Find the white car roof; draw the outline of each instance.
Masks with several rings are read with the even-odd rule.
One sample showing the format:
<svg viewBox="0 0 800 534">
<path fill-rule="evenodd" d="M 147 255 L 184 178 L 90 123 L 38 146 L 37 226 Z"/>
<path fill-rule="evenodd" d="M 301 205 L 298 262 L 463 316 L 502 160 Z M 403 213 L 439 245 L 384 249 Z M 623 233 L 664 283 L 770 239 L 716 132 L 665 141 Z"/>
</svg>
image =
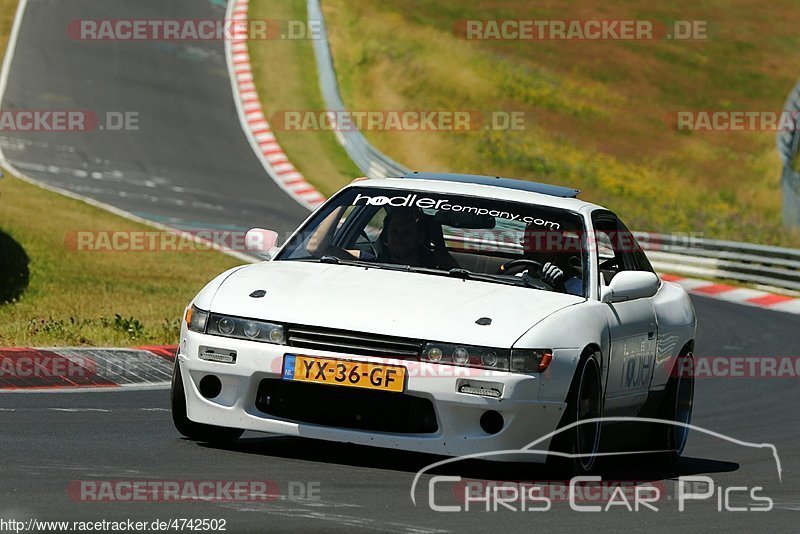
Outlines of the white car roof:
<svg viewBox="0 0 800 534">
<path fill-rule="evenodd" d="M 447 193 L 518 202 L 563 209 L 579 213 L 584 213 L 606 208 L 575 198 L 567 198 L 534 192 L 489 185 L 424 179 L 387 178 L 385 179 L 367 179 L 354 182 L 349 187 L 388 188 L 401 190 L 424 191 L 439 193 Z"/>
</svg>

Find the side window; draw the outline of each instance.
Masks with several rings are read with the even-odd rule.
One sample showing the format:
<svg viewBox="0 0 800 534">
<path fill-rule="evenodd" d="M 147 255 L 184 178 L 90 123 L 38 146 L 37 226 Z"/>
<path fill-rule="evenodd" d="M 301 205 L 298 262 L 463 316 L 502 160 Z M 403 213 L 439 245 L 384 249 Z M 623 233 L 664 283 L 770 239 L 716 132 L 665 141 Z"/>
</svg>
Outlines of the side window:
<svg viewBox="0 0 800 534">
<path fill-rule="evenodd" d="M 622 222 L 610 213 L 604 214 L 594 219 L 595 238 L 598 255 L 598 271 L 607 286 L 618 272 L 625 271 L 643 271 L 654 272 L 650 262 L 633 235 Z"/>
<path fill-rule="evenodd" d="M 621 220 L 618 220 L 620 242 L 622 246 L 626 259 L 627 270 L 644 271 L 655 272 L 649 260 L 631 232 L 628 229 Z"/>
<path fill-rule="evenodd" d="M 616 242 L 616 230 L 617 226 L 615 220 L 605 218 L 593 221 L 595 229 L 594 234 L 595 244 L 598 255 L 598 263 L 597 268 L 604 283 L 608 285 L 617 273 L 625 269 L 625 260 Z"/>
</svg>

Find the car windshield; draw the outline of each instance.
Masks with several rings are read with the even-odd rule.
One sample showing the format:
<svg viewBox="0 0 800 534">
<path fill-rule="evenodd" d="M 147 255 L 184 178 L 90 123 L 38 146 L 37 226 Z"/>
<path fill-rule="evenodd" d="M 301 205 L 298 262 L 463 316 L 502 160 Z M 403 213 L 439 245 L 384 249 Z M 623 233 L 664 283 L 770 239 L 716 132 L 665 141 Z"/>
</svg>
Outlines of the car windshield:
<svg viewBox="0 0 800 534">
<path fill-rule="evenodd" d="M 583 222 L 578 213 L 539 205 L 486 198 L 420 191 L 355 187 L 342 191 L 300 229 L 274 260 L 279 261 L 317 261 L 327 263 L 409 271 L 434 275 L 459 277 L 494 283 L 515 285 L 585 296 L 586 248 L 582 242 Z M 563 274 L 548 278 L 542 271 L 545 266 L 559 268 Z"/>
</svg>

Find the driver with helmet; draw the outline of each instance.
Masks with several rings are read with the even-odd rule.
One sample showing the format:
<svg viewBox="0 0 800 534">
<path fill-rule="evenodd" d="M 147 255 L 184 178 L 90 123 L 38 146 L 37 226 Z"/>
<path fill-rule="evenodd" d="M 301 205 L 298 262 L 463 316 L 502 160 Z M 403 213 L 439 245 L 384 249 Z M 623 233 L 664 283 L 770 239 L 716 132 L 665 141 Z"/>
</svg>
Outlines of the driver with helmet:
<svg viewBox="0 0 800 534">
<path fill-rule="evenodd" d="M 575 252 L 580 253 L 579 240 L 573 233 L 559 229 L 552 229 L 544 230 L 537 229 L 533 223 L 529 223 L 526 227 L 521 240 L 524 259 L 535 261 L 542 265 L 540 272 L 531 273 L 532 267 L 520 275 L 540 279 L 548 285 L 559 291 L 578 296 L 584 296 L 583 283 L 581 269 L 573 264 L 576 258 L 579 266 L 581 261 L 569 252 Z M 578 250 L 571 249 L 578 244 Z"/>
</svg>

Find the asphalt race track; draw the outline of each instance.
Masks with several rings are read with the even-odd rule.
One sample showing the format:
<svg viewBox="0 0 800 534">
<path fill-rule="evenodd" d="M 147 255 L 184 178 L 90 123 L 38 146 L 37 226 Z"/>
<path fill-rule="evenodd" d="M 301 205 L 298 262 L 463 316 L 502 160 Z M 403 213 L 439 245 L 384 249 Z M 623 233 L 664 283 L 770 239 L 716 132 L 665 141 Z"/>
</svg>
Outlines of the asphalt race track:
<svg viewBox="0 0 800 534">
<path fill-rule="evenodd" d="M 221 450 L 181 439 L 171 426 L 167 391 L 13 394 L 0 397 L 3 463 L 0 469 L 0 517 L 34 517 L 41 519 L 101 520 L 191 518 L 226 518 L 231 532 L 311 530 L 418 532 L 456 532 L 483 526 L 508 532 L 538 529 L 573 531 L 590 523 L 594 531 L 610 532 L 632 527 L 742 531 L 785 531 L 796 519 L 800 506 L 798 476 L 800 453 L 796 439 L 796 384 L 794 379 L 712 378 L 698 381 L 694 424 L 748 442 L 776 444 L 783 470 L 783 482 L 779 482 L 772 454 L 764 449 L 750 449 L 693 432 L 683 458 L 675 471 L 666 473 L 650 467 L 646 459 L 605 459 L 598 473 L 606 480 L 664 481 L 665 492 L 674 495 L 672 479 L 682 475 L 708 475 L 721 487 L 760 486 L 776 505 L 770 513 L 719 512 L 717 498 L 689 503 L 681 514 L 674 499 L 657 503 L 658 511 L 629 512 L 623 507 L 604 513 L 578 513 L 565 502 L 554 502 L 549 512 L 475 511 L 456 513 L 433 512 L 427 506 L 427 490 L 423 488 L 415 508 L 409 496 L 415 472 L 439 458 L 415 454 L 248 433 L 235 445 Z M 697 344 L 698 355 L 795 355 L 794 342 L 786 335 L 796 325 L 796 317 L 697 297 L 695 304 L 702 323 Z M 274 481 L 275 499 L 223 503 L 183 502 L 83 502 L 67 489 L 78 480 L 193 480 Z M 440 474 L 495 480 L 561 480 L 560 475 L 540 466 L 463 463 Z M 731 497 L 730 506 L 748 506 L 750 498 Z M 311 498 L 301 498 L 297 486 L 311 490 Z"/>
<path fill-rule="evenodd" d="M 1 452 L 0 477 L 0 519 L 143 520 L 186 518 L 226 519 L 228 532 L 300 531 L 393 532 L 578 531 L 609 532 L 627 529 L 702 531 L 786 531 L 796 528 L 800 506 L 800 449 L 797 423 L 798 391 L 796 378 L 698 379 L 693 424 L 747 442 L 775 444 L 781 460 L 782 482 L 770 450 L 745 447 L 693 431 L 681 463 L 671 472 L 658 471 L 645 457 L 603 460 L 599 473 L 606 480 L 657 481 L 673 496 L 674 479 L 682 475 L 712 476 L 718 491 L 709 500 L 689 502 L 682 513 L 674 499 L 657 502 L 658 511 L 631 512 L 621 505 L 608 512 L 581 513 L 558 501 L 546 512 L 497 511 L 435 512 L 429 509 L 426 476 L 414 506 L 409 495 L 415 472 L 439 458 L 415 454 L 248 433 L 232 447 L 214 448 L 181 439 L 171 424 L 167 390 L 70 393 L 20 393 L 0 395 Z M 144 1 L 33 0 L 28 6 L 3 108 L 78 108 L 140 112 L 141 131 L 12 135 L 2 139 L 5 156 L 31 177 L 102 201 L 156 221 L 187 227 L 243 227 L 257 225 L 286 231 L 307 213 L 278 189 L 264 173 L 243 135 L 233 106 L 221 43 L 85 43 L 70 41 L 65 30 L 69 20 L 80 18 L 201 18 L 224 15 L 221 3 L 198 0 Z M 796 356 L 797 316 L 694 297 L 700 323 L 696 351 L 697 356 Z M 275 498 L 225 502 L 122 502 L 81 500 L 71 488 L 80 480 L 179 480 L 272 481 Z M 540 466 L 463 463 L 443 473 L 468 478 L 507 480 L 557 480 L 564 477 Z M 735 493 L 728 502 L 718 487 L 762 487 L 757 494 L 774 500 L 772 512 L 717 511 L 723 505 L 746 507 L 758 504 L 746 493 Z M 437 496 L 437 502 L 448 501 L 448 494 Z"/>
<path fill-rule="evenodd" d="M 203 0 L 138 1 L 31 0 L 26 8 L 2 109 L 92 110 L 105 122 L 106 113 L 138 113 L 138 130 L 77 132 L 13 132 L 0 139 L 6 158 L 23 173 L 45 183 L 110 204 L 144 218 L 182 228 L 219 228 L 246 229 L 257 226 L 283 232 L 293 229 L 309 212 L 286 196 L 266 174 L 247 141 L 236 114 L 222 41 L 121 42 L 73 40 L 67 33 L 68 22 L 78 19 L 223 19 L 226 11 L 222 2 Z"/>
</svg>

